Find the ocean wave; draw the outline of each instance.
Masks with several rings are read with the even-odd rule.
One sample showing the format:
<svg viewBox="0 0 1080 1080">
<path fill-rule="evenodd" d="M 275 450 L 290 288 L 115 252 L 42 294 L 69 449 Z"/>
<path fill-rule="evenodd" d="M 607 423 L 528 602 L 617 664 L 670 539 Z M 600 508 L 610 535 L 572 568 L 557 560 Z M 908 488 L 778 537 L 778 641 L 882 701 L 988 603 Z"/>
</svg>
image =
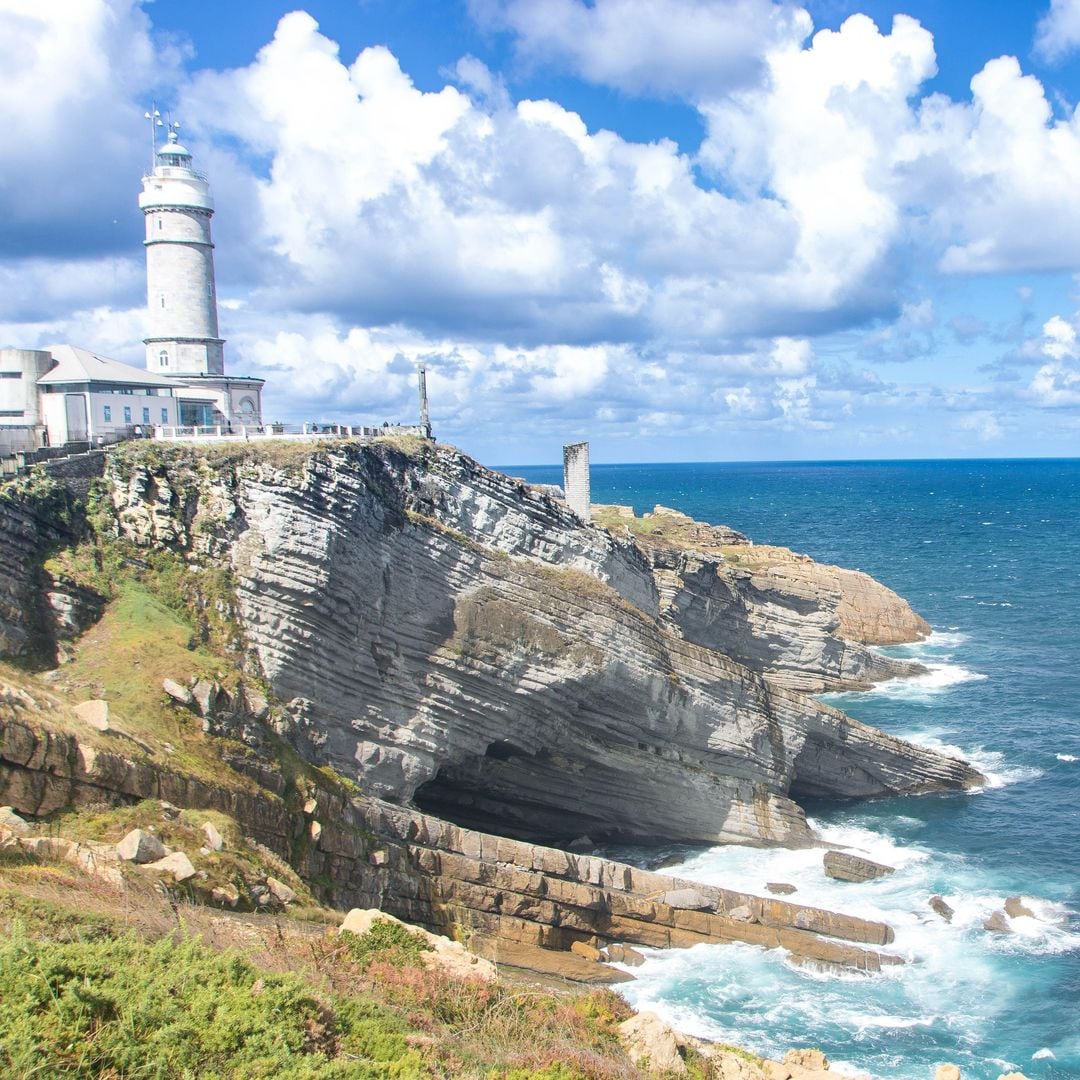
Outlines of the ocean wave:
<svg viewBox="0 0 1080 1080">
<path fill-rule="evenodd" d="M 1072 763 L 1078 760 L 1077 756 L 1068 754 L 1059 753 L 1055 755 L 1057 760 L 1066 763 Z"/>
<path fill-rule="evenodd" d="M 920 699 L 935 695 L 963 683 L 985 680 L 987 676 L 958 664 L 930 661 L 922 661 L 928 669 L 926 673 L 909 677 L 889 679 L 876 685 L 868 692 L 896 699 Z"/>
<path fill-rule="evenodd" d="M 986 783 L 973 790 L 995 790 L 1018 783 L 1038 779 L 1044 775 L 1042 770 L 1032 766 L 1008 763 L 1001 752 L 988 750 L 981 746 L 964 748 L 945 742 L 935 732 L 913 732 L 904 736 L 908 741 L 937 751 L 947 756 L 963 759 L 971 763 L 986 779 Z"/>
</svg>

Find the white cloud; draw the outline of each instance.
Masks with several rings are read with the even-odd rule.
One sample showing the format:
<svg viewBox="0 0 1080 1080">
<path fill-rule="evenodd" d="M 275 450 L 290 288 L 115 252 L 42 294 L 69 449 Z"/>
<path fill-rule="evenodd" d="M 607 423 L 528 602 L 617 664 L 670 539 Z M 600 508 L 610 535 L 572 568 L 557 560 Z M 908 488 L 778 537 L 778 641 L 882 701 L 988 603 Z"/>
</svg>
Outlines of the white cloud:
<svg viewBox="0 0 1080 1080">
<path fill-rule="evenodd" d="M 1034 48 L 1037 54 L 1051 62 L 1058 62 L 1075 51 L 1080 44 L 1080 0 L 1051 0 L 1050 8 L 1040 19 L 1037 26 Z"/>
<path fill-rule="evenodd" d="M 65 255 L 119 249 L 139 234 L 141 219 L 131 197 L 134 184 L 150 162 L 149 129 L 144 127 L 142 99 L 148 104 L 154 89 L 166 85 L 177 76 L 179 57 L 174 49 L 153 45 L 149 19 L 135 0 L 4 0 L 0 7 L 0 125 L 4 135 L 4 160 L 0 183 L 0 250 L 9 255 L 40 253 Z"/>
<path fill-rule="evenodd" d="M 711 98 L 735 88 L 758 82 L 763 73 L 765 54 L 780 44 L 803 41 L 812 27 L 807 12 L 793 3 L 764 0 L 592 0 L 471 0 L 470 8 L 483 26 L 513 31 L 519 55 L 532 62 L 555 63 L 592 82 L 635 94 L 657 94 L 696 101 Z"/>
</svg>

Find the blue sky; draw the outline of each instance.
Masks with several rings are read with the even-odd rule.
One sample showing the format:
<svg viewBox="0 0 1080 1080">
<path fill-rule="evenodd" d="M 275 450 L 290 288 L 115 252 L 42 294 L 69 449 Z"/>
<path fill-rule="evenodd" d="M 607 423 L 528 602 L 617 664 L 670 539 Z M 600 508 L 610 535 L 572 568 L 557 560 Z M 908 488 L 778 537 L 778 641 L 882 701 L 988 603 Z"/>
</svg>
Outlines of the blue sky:
<svg viewBox="0 0 1080 1080">
<path fill-rule="evenodd" d="M 488 462 L 557 461 L 562 442 L 589 438 L 595 461 L 1077 455 L 1080 439 L 1080 0 L 1027 3 L 727 0 L 321 0 L 299 8 L 264 0 L 51 0 L 0 0 L 0 131 L 0 343 L 27 347 L 68 340 L 141 364 L 144 284 L 137 190 L 149 158 L 148 102 L 172 111 L 215 190 L 218 291 L 229 370 L 267 377 L 266 419 L 369 422 L 413 416 L 415 362 L 427 362 L 436 433 Z"/>
</svg>

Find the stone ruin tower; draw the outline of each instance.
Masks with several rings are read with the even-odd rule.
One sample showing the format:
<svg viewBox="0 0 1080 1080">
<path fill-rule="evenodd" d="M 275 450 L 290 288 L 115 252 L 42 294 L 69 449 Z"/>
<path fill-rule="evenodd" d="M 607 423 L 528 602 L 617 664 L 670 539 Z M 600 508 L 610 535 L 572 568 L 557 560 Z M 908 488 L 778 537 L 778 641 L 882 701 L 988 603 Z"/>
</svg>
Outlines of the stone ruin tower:
<svg viewBox="0 0 1080 1080">
<path fill-rule="evenodd" d="M 193 170 L 191 153 L 179 142 L 176 129 L 171 124 L 167 142 L 156 151 L 154 169 L 144 180 L 138 203 L 145 216 L 149 335 L 145 340 L 147 369 L 161 375 L 224 375 L 223 339 L 219 337 L 211 225 L 214 206 L 207 179 Z"/>
<path fill-rule="evenodd" d="M 586 523 L 591 522 L 591 502 L 589 448 L 588 441 L 563 446 L 564 477 L 563 486 L 566 504 Z"/>
</svg>

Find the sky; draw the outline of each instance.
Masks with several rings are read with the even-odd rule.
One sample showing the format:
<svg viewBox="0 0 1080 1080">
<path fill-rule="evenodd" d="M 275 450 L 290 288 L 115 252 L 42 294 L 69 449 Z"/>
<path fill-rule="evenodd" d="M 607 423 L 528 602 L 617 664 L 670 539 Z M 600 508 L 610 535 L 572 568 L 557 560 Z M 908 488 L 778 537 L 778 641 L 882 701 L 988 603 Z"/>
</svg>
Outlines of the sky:
<svg viewBox="0 0 1080 1080">
<path fill-rule="evenodd" d="M 139 184 L 151 161 L 150 104 L 175 120 L 212 187 L 220 320 L 229 372 L 266 378 L 265 420 L 377 423 L 416 420 L 415 364 L 425 362 L 435 434 L 491 464 L 557 462 L 562 443 L 588 439 L 596 462 L 1080 456 L 1080 0 L 805 0 L 315 0 L 301 8 L 273 0 L 0 0 L 0 344 L 28 348 L 68 341 L 141 366 L 146 305 Z"/>
</svg>

